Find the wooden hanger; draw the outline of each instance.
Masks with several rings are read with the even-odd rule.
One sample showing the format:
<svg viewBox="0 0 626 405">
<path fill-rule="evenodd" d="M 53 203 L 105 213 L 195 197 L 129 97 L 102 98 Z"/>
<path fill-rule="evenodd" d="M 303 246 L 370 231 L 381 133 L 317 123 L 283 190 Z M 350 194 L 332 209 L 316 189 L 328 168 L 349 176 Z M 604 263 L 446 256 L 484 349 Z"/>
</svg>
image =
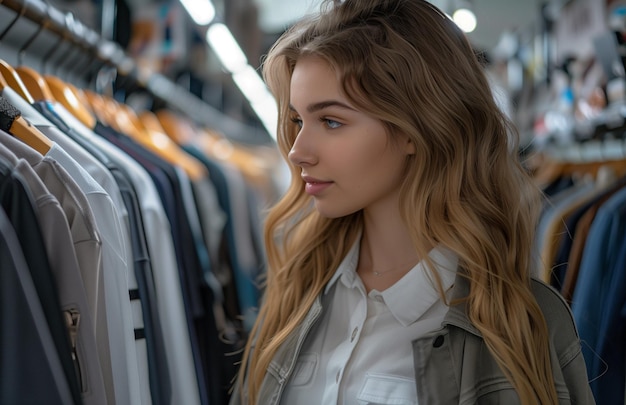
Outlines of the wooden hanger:
<svg viewBox="0 0 626 405">
<path fill-rule="evenodd" d="M 156 112 L 155 115 L 166 134 L 173 140 L 180 145 L 191 143 L 195 137 L 197 132 L 188 120 L 186 120 L 170 111 L 166 109 L 163 109 Z"/>
<path fill-rule="evenodd" d="M 547 187 L 565 174 L 564 171 L 565 164 L 562 162 L 556 161 L 544 153 L 537 153 L 532 155 L 526 160 L 526 164 L 529 169 L 534 182 L 539 188 L 543 189 Z"/>
<path fill-rule="evenodd" d="M 111 126 L 110 119 L 107 115 L 105 109 L 104 105 L 104 101 L 100 95 L 96 93 L 89 90 L 84 90 L 84 94 L 87 101 L 90 107 L 97 119 L 101 121 L 103 124 Z"/>
<path fill-rule="evenodd" d="M 163 157 L 171 163 L 180 166 L 184 169 L 191 179 L 197 180 L 207 176 L 208 172 L 205 166 L 183 150 L 171 138 L 167 136 L 159 121 L 153 113 L 149 111 L 142 111 L 140 115 L 136 115 L 132 118 L 136 118 L 149 135 L 152 144 L 160 150 Z"/>
<path fill-rule="evenodd" d="M 247 178 L 250 183 L 262 185 L 271 183 L 271 178 L 270 173 L 272 165 L 272 156 L 277 157 L 275 151 L 265 147 L 246 147 L 242 145 L 236 145 L 231 156 L 230 161 L 234 163 L 241 171 L 243 175 Z"/>
<path fill-rule="evenodd" d="M 533 157 L 531 165 L 532 176 L 535 182 L 539 187 L 544 188 L 561 177 L 566 176 L 572 176 L 577 177 L 590 176 L 596 180 L 600 171 L 608 169 L 617 176 L 622 176 L 626 175 L 626 159 L 588 161 L 574 162 L 566 160 L 558 160 L 553 158 L 545 153 L 541 153 Z"/>
<path fill-rule="evenodd" d="M 3 107 L 4 115 L 9 120 L 2 120 L 5 125 L 2 129 L 11 134 L 38 152 L 42 155 L 46 155 L 52 147 L 53 142 L 36 128 L 21 117 L 21 113 L 16 109 L 4 98 L 0 98 Z M 4 89 L 10 87 L 3 74 L 0 73 L 0 89 Z"/>
<path fill-rule="evenodd" d="M 122 134 L 129 136 L 139 141 L 144 142 L 149 139 L 148 134 L 142 126 L 133 121 L 131 115 L 135 113 L 125 105 L 108 96 L 101 95 L 91 96 L 97 105 L 100 101 L 103 109 L 102 112 L 111 127 L 112 127 Z"/>
<path fill-rule="evenodd" d="M 150 139 L 149 135 L 145 128 L 141 123 L 138 118 L 135 112 L 128 106 L 123 103 L 116 103 L 117 112 L 116 116 L 118 119 L 118 123 L 121 127 L 125 129 L 125 133 L 136 139 Z"/>
<path fill-rule="evenodd" d="M 30 104 L 35 103 L 33 98 L 17 73 L 14 68 L 5 61 L 0 59 L 0 72 L 4 78 L 9 87 L 19 94 L 20 96 Z"/>
<path fill-rule="evenodd" d="M 611 169 L 617 176 L 623 176 L 626 172 L 626 160 L 609 160 L 605 161 L 601 161 L 578 163 L 565 163 L 563 167 L 563 173 L 572 175 L 581 174 L 579 175 L 587 174 L 592 175 L 595 179 L 597 176 L 599 171 L 603 168 Z"/>
<path fill-rule="evenodd" d="M 15 69 L 28 91 L 35 101 L 50 101 L 54 100 L 51 90 L 43 77 L 40 73 L 29 67 L 25 66 L 20 66 Z"/>
<path fill-rule="evenodd" d="M 101 95 L 90 90 L 84 90 L 83 93 L 88 103 L 98 120 L 119 132 L 122 132 L 117 123 L 115 117 L 115 111 L 118 107 L 113 105 L 112 99 L 110 102 Z"/>
<path fill-rule="evenodd" d="M 194 142 L 208 155 L 215 159 L 228 162 L 236 166 L 250 183 L 262 186 L 271 184 L 271 169 L 280 158 L 275 151 L 265 150 L 258 148 L 251 149 L 238 144 L 233 143 L 222 135 L 208 128 L 199 128 L 197 132 L 197 136 Z"/>
<path fill-rule="evenodd" d="M 180 149 L 164 132 L 158 123 L 155 116 L 151 125 L 147 126 L 139 115 L 127 105 L 116 101 L 111 98 L 87 90 L 83 92 L 93 110 L 97 112 L 99 119 L 119 132 L 129 136 L 142 145 L 172 164 L 181 166 L 190 177 L 195 180 L 206 176 L 207 172 L 204 166 Z M 142 115 L 148 114 L 145 111 Z"/>
<path fill-rule="evenodd" d="M 164 133 L 166 132 L 160 122 L 156 115 L 152 111 L 145 110 L 139 113 L 139 117 L 143 124 L 146 129 L 151 132 L 159 132 Z"/>
<path fill-rule="evenodd" d="M 182 166 L 190 177 L 195 180 L 207 175 L 207 168 L 186 152 L 166 134 L 164 129 L 156 115 L 150 111 L 142 111 L 138 116 L 141 123 L 151 136 L 153 141 L 160 146 L 169 158 L 172 163 Z"/>
<path fill-rule="evenodd" d="M 45 75 L 44 78 L 50 89 L 55 100 L 61 104 L 75 117 L 86 126 L 91 129 L 95 128 L 96 120 L 94 116 L 87 105 L 81 101 L 76 88 L 72 85 L 63 81 L 57 77 L 50 75 Z"/>
</svg>

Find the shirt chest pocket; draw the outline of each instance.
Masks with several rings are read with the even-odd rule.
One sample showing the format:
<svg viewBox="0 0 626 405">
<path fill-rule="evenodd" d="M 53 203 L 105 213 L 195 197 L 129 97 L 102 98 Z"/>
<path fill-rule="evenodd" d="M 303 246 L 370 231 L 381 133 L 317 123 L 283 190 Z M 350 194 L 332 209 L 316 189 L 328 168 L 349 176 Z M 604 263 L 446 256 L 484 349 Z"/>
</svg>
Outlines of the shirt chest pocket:
<svg viewBox="0 0 626 405">
<path fill-rule="evenodd" d="M 404 405 L 417 405 L 417 395 L 415 381 L 410 379 L 395 376 L 391 376 L 379 374 L 367 374 L 364 383 L 357 396 L 358 404 L 365 404 Z"/>
<path fill-rule="evenodd" d="M 315 353 L 304 353 L 298 358 L 292 377 L 290 384 L 295 387 L 307 385 L 312 379 L 316 371 L 318 362 L 318 355 Z"/>
</svg>

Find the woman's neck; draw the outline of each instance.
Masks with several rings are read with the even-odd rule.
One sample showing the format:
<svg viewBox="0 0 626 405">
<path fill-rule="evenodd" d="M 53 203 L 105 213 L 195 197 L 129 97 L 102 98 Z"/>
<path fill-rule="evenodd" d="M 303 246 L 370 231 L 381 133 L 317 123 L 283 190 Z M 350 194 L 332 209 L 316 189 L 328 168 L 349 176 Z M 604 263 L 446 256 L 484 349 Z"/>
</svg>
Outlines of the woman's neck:
<svg viewBox="0 0 626 405">
<path fill-rule="evenodd" d="M 388 216 L 384 219 L 376 220 L 365 213 L 364 218 L 364 225 L 360 248 L 359 261 L 357 268 L 357 272 L 361 278 L 367 290 L 375 289 L 381 291 L 388 288 L 399 280 L 412 268 L 418 263 L 420 259 L 411 239 L 407 226 L 399 216 Z"/>
</svg>

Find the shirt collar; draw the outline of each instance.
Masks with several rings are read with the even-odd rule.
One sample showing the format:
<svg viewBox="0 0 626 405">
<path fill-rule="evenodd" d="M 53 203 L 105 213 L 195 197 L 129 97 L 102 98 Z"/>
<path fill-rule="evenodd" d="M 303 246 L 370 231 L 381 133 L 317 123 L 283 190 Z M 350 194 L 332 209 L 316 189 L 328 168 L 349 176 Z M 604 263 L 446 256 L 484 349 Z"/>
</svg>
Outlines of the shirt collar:
<svg viewBox="0 0 626 405">
<path fill-rule="evenodd" d="M 335 273 L 328 283 L 324 291 L 324 294 L 327 294 L 330 289 L 337 281 L 344 274 L 346 278 L 347 285 L 352 284 L 356 276 L 356 267 L 357 267 L 360 250 L 360 237 L 358 237 L 340 264 Z"/>
<path fill-rule="evenodd" d="M 435 303 L 441 299 L 435 280 L 431 277 L 431 273 L 428 269 L 424 260 L 422 260 L 406 274 L 403 278 L 393 285 L 380 293 L 389 309 L 397 320 L 405 327 L 410 325 L 419 320 Z M 451 251 L 441 246 L 432 249 L 428 254 L 441 280 L 444 293 L 451 288 L 454 282 L 458 263 L 458 257 Z"/>
<path fill-rule="evenodd" d="M 424 260 L 418 263 L 400 280 L 392 286 L 382 292 L 371 291 L 370 295 L 381 295 L 384 301 L 396 319 L 405 327 L 417 321 L 434 304 L 440 299 L 436 284 L 427 268 Z M 435 266 L 435 270 L 441 279 L 444 292 L 448 291 L 454 283 L 458 264 L 458 258 L 454 252 L 441 246 L 437 246 L 430 251 L 428 256 Z M 357 276 L 356 271 L 360 249 L 360 236 L 354 243 L 330 280 L 324 290 L 324 294 L 328 293 L 332 286 L 340 279 L 348 287 L 353 286 Z"/>
</svg>

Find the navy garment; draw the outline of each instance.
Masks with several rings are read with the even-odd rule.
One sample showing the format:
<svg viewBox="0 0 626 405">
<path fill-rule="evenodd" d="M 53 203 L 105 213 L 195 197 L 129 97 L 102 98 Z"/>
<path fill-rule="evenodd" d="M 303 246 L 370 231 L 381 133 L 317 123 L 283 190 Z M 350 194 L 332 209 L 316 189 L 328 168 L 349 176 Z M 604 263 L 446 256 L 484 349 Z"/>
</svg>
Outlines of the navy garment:
<svg viewBox="0 0 626 405">
<path fill-rule="evenodd" d="M 205 154 L 196 147 L 192 145 L 183 145 L 182 148 L 188 153 L 197 159 L 206 167 L 210 174 L 210 179 L 215 188 L 217 195 L 218 203 L 221 209 L 226 215 L 219 251 L 219 257 L 213 259 L 218 263 L 216 267 L 222 269 L 226 268 L 230 276 L 235 274 L 235 267 L 237 262 L 236 253 L 236 246 L 231 246 L 234 239 L 234 231 L 231 216 L 230 199 L 227 180 L 219 165 L 207 158 Z M 227 313 L 235 320 L 242 312 L 243 308 L 248 306 L 248 302 L 240 300 L 242 287 L 238 284 L 230 283 L 224 287 L 224 294 Z M 236 282 L 236 277 L 231 277 L 232 280 Z"/>
<path fill-rule="evenodd" d="M 107 168 L 113 177 L 120 191 L 124 205 L 128 213 L 130 238 L 133 260 L 133 269 L 138 286 L 137 290 L 129 291 L 130 301 L 139 300 L 142 310 L 143 328 L 134 330 L 136 340 L 145 339 L 148 361 L 148 369 L 151 398 L 154 404 L 169 404 L 172 393 L 165 351 L 165 345 L 159 318 L 154 280 L 145 234 L 145 229 L 136 192 L 129 177 L 119 165 L 110 158 L 107 154 L 69 126 L 58 116 L 48 108 L 49 104 L 43 100 L 33 105 L 39 112 Z"/>
<path fill-rule="evenodd" d="M 608 198 L 613 194 L 626 185 L 626 177 L 618 180 L 605 190 L 600 192 L 587 202 L 570 214 L 565 220 L 566 229 L 568 232 L 561 238 L 557 253 L 553 267 L 551 285 L 560 291 L 563 286 L 567 270 L 567 266 L 577 223 L 584 214 L 593 206 L 597 203 Z"/>
<path fill-rule="evenodd" d="M 214 259 L 218 262 L 216 267 L 229 269 L 233 277 L 227 278 L 233 281 L 222 286 L 224 299 L 223 304 L 229 323 L 236 328 L 225 340 L 218 342 L 223 353 L 229 353 L 228 357 L 222 357 L 218 359 L 220 367 L 219 371 L 225 381 L 231 380 L 236 376 L 247 336 L 247 332 L 243 328 L 240 318 L 241 306 L 256 305 L 257 301 L 258 290 L 252 280 L 242 275 L 236 275 L 235 269 L 238 262 L 233 226 L 231 216 L 230 199 L 227 180 L 220 166 L 208 158 L 203 152 L 193 145 L 183 145 L 182 149 L 197 159 L 206 167 L 210 174 L 210 179 L 216 190 L 218 203 L 223 212 L 227 213 L 220 248 L 219 257 Z M 241 282 L 245 283 L 244 292 L 254 289 L 254 293 L 249 295 L 242 300 L 238 299 L 241 295 Z"/>
<path fill-rule="evenodd" d="M 123 200 L 129 214 L 131 243 L 134 261 L 133 266 L 138 288 L 137 291 L 129 291 L 131 300 L 137 296 L 141 303 L 144 323 L 143 330 L 135 330 L 135 339 L 146 339 L 149 368 L 151 399 L 154 404 L 171 404 L 171 388 L 167 360 L 165 356 L 165 345 L 157 305 L 158 299 L 145 234 L 145 229 L 135 189 L 127 179 L 121 179 L 113 173 L 120 190 Z"/>
<path fill-rule="evenodd" d="M 559 291 L 561 291 L 564 284 L 567 270 L 567 266 L 575 232 L 576 225 L 580 219 L 588 209 L 588 205 L 586 203 L 584 206 L 574 211 L 571 215 L 564 219 L 566 232 L 560 239 L 559 246 L 556 251 L 557 252 L 554 263 L 552 263 L 552 271 L 550 277 L 550 285 Z"/>
<path fill-rule="evenodd" d="M 542 190 L 545 195 L 552 197 L 560 193 L 560 192 L 573 186 L 574 182 L 571 176 L 560 176 L 548 185 Z"/>
<path fill-rule="evenodd" d="M 605 203 L 599 209 L 591 226 L 583 254 L 575 292 L 572 301 L 572 311 L 583 343 L 582 348 L 587 367 L 588 375 L 591 380 L 590 386 L 598 403 L 608 403 L 599 400 L 598 396 L 603 394 L 600 389 L 601 382 L 607 375 L 606 363 L 609 358 L 598 355 L 599 348 L 606 337 L 601 330 L 605 310 L 612 304 L 609 292 L 618 281 L 624 268 L 618 269 L 620 252 L 626 233 L 626 187 L 617 192 Z M 624 356 L 616 360 L 624 363 Z M 618 318 L 609 320 L 618 323 Z M 614 357 L 613 353 L 606 356 Z"/>
<path fill-rule="evenodd" d="M 162 185 L 170 190 L 174 208 L 173 212 L 166 211 L 166 215 L 170 218 L 170 222 L 174 222 L 179 226 L 178 243 L 175 247 L 181 255 L 182 259 L 185 281 L 188 286 L 193 287 L 190 291 L 193 314 L 201 317 L 203 310 L 200 297 L 194 289 L 198 284 L 198 278 L 202 273 L 202 262 L 197 251 L 198 245 L 195 240 L 186 216 L 180 183 L 174 167 L 160 157 L 145 148 L 134 140 L 123 134 L 118 133 L 111 128 L 98 123 L 95 132 L 124 151 L 142 165 L 147 161 L 163 174 L 167 180 L 167 184 Z M 174 217 L 169 217 L 170 213 Z"/>
<path fill-rule="evenodd" d="M 64 377 L 68 382 L 73 399 L 76 404 L 82 403 L 79 381 L 71 355 L 72 351 L 70 341 L 61 308 L 60 302 L 46 253 L 43 239 L 32 202 L 32 198 L 21 176 L 6 164 L 5 160 L 0 160 L 0 205 L 4 210 L 15 232 L 21 247 L 36 290 L 42 305 L 43 311 L 64 371 Z"/>
<path fill-rule="evenodd" d="M 621 233 L 621 244 L 618 249 L 615 264 L 611 270 L 612 276 L 604 297 L 603 312 L 600 318 L 598 334 L 600 338 L 597 347 L 597 355 L 606 362 L 607 372 L 591 385 L 598 404 L 625 404 L 626 366 L 626 235 Z"/>
<path fill-rule="evenodd" d="M 64 377 L 64 372 L 45 316 L 17 236 L 4 210 L 0 209 L 0 329 L 10 333 L 0 333 L 0 404 L 65 404 L 72 403 L 72 396 L 68 382 Z"/>
<path fill-rule="evenodd" d="M 241 265 L 237 250 L 237 245 L 236 234 L 232 218 L 233 215 L 228 181 L 220 166 L 206 157 L 198 148 L 190 145 L 186 145 L 182 148 L 190 154 L 202 162 L 208 169 L 211 174 L 211 179 L 218 193 L 218 200 L 220 207 L 227 215 L 225 226 L 226 250 L 236 283 L 237 297 L 240 315 L 247 313 L 258 307 L 258 302 L 260 293 L 255 280 L 248 275 L 252 273 L 256 274 L 259 271 L 250 271 Z"/>
</svg>

